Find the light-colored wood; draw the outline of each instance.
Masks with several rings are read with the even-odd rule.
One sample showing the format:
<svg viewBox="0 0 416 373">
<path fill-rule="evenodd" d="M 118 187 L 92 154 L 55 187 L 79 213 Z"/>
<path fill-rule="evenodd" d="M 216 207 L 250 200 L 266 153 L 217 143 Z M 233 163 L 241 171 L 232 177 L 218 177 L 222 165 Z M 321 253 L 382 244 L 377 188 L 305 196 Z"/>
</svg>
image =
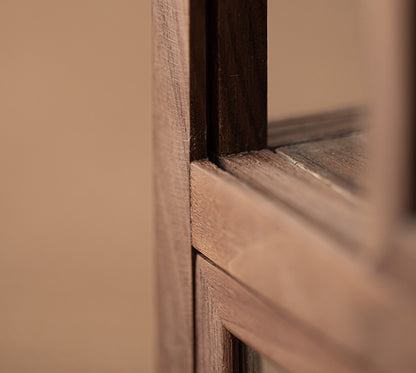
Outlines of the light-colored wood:
<svg viewBox="0 0 416 373">
<path fill-rule="evenodd" d="M 370 366 L 356 357 L 343 353 L 318 335 L 300 327 L 290 316 L 280 310 L 276 309 L 201 257 L 197 257 L 196 266 L 196 302 L 198 372 L 228 372 L 241 371 L 236 369 L 239 362 L 249 364 L 248 368 L 253 368 L 253 362 L 243 356 L 239 359 L 231 353 L 233 344 L 230 338 L 230 333 L 283 368 L 282 371 L 297 373 L 310 372 L 368 372 L 372 371 Z M 242 371 L 248 366 L 239 366 Z M 230 366 L 234 360 L 234 366 Z"/>
<path fill-rule="evenodd" d="M 363 225 L 364 221 L 365 201 L 344 188 L 340 187 L 321 177 L 317 177 L 306 168 L 293 161 L 289 162 L 282 157 L 268 150 L 246 153 L 233 156 L 220 158 L 219 163 L 223 169 L 267 195 L 272 199 L 293 209 L 296 213 L 305 218 L 329 235 L 333 235 L 347 244 L 351 250 L 358 251 L 364 245 L 366 232 Z"/>
<path fill-rule="evenodd" d="M 376 273 L 370 272 L 354 254 L 301 218 L 285 205 L 271 200 L 264 195 L 247 186 L 209 162 L 204 161 L 191 164 L 192 235 L 194 247 L 222 268 L 275 305 L 345 350 L 358 355 L 365 361 L 374 363 L 380 371 L 389 372 L 393 371 L 412 372 L 416 369 L 416 343 L 415 305 L 402 292 Z"/>
<path fill-rule="evenodd" d="M 363 177 L 367 172 L 368 159 L 367 148 L 368 145 L 366 133 L 358 132 L 346 136 L 342 136 L 335 138 L 309 142 L 277 148 L 276 152 L 310 173 L 319 178 L 324 179 L 340 187 L 354 191 L 362 189 Z"/>
<path fill-rule="evenodd" d="M 268 147 L 273 148 L 285 145 L 292 145 L 298 143 L 328 138 L 336 137 L 360 130 L 365 129 L 367 120 L 365 110 L 361 108 L 348 108 L 346 109 L 312 115 L 297 117 L 276 121 L 272 121 L 268 123 Z"/>
<path fill-rule="evenodd" d="M 205 96 L 204 75 L 197 71 L 204 71 L 204 33 L 204 10 L 203 1 L 179 0 L 153 0 L 153 121 L 155 217 L 155 236 L 157 271 L 158 335 L 157 363 L 159 372 L 190 373 L 194 370 L 193 347 L 193 303 L 192 256 L 190 222 L 189 165 L 191 159 L 206 156 L 205 136 Z"/>
</svg>

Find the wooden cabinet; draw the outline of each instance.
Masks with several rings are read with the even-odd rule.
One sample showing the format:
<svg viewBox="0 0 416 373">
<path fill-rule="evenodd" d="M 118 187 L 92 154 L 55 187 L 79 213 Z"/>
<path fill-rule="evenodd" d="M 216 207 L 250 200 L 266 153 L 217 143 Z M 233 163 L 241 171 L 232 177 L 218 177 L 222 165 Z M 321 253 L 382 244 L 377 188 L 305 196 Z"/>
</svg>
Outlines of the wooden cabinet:
<svg viewBox="0 0 416 373">
<path fill-rule="evenodd" d="M 414 189 L 411 156 L 415 146 L 412 142 L 407 87 L 409 72 L 405 23 L 408 3 L 403 0 L 374 0 L 365 2 L 374 93 L 370 112 L 365 114 L 370 129 L 362 130 L 363 113 L 355 110 L 343 110 L 267 124 L 267 0 L 153 0 L 154 92 L 154 180 L 156 211 L 156 238 L 159 327 L 158 362 L 160 372 L 262 372 L 260 353 L 285 372 L 416 372 L 416 266 L 416 225 L 413 207 Z"/>
</svg>

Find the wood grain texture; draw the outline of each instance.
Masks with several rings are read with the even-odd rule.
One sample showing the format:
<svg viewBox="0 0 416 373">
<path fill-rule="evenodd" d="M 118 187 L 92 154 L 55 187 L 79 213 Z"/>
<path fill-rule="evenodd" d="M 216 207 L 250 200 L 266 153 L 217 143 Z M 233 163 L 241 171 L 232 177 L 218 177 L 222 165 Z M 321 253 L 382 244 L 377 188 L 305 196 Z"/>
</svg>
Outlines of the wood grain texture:
<svg viewBox="0 0 416 373">
<path fill-rule="evenodd" d="M 244 343 L 240 341 L 240 351 L 239 349 L 240 357 L 240 373 L 264 373 L 262 369 L 262 360 L 260 355 L 255 351 Z M 229 280 L 233 281 L 230 278 Z"/>
<path fill-rule="evenodd" d="M 198 356 L 198 372 L 259 372 L 260 360 L 252 355 L 248 357 L 240 347 L 240 359 L 234 359 L 236 365 L 230 367 L 231 358 L 230 351 L 231 343 L 226 335 L 230 333 L 283 368 L 282 371 L 297 373 L 308 372 L 358 372 L 363 371 L 364 367 L 358 359 L 343 353 L 303 328 L 282 311 L 276 309 L 259 297 L 255 295 L 225 273 L 202 258 L 198 256 L 196 267 L 197 308 L 196 306 L 198 338 L 197 342 Z M 370 367 L 366 366 L 366 372 L 370 372 Z M 239 360 L 240 370 L 236 369 Z"/>
<path fill-rule="evenodd" d="M 289 160 L 298 166 L 309 172 L 318 178 L 325 179 L 338 186 L 353 191 L 363 191 L 364 176 L 368 170 L 367 137 L 365 133 L 359 132 L 345 136 L 309 142 L 277 148 L 275 152 Z"/>
<path fill-rule="evenodd" d="M 301 218 L 285 205 L 272 201 L 264 195 L 249 187 L 207 161 L 191 164 L 192 235 L 194 247 L 234 277 L 329 341 L 362 359 L 364 364 L 374 364 L 382 372 L 396 371 L 413 372 L 416 366 L 416 333 L 414 300 L 403 294 L 402 290 L 378 274 L 370 271 L 354 254 Z"/>
<path fill-rule="evenodd" d="M 155 214 L 155 236 L 157 271 L 158 328 L 158 345 L 157 360 L 159 372 L 191 373 L 194 367 L 193 350 L 193 303 L 192 258 L 189 201 L 189 169 L 190 159 L 204 157 L 206 153 L 205 135 L 204 80 L 206 75 L 200 73 L 204 68 L 204 3 L 192 0 L 153 0 L 153 123 Z"/>
<path fill-rule="evenodd" d="M 196 334 L 197 338 L 196 343 L 196 361 L 197 373 L 224 373 L 237 372 L 240 364 L 239 357 L 240 343 L 224 326 L 216 305 L 213 301 L 209 283 L 201 268 L 201 259 L 197 256 L 195 270 L 195 304 Z"/>
<path fill-rule="evenodd" d="M 208 106 L 209 115 L 208 144 L 210 155 L 238 153 L 244 151 L 261 149 L 266 147 L 267 137 L 267 0 L 213 0 L 208 8 Z"/>
<path fill-rule="evenodd" d="M 367 120 L 365 110 L 361 108 L 348 108 L 346 109 L 312 115 L 297 117 L 275 121 L 269 121 L 268 126 L 268 147 L 272 148 L 285 145 L 292 145 L 298 143 L 328 138 L 337 137 L 361 130 L 367 127 Z"/>
<path fill-rule="evenodd" d="M 190 146 L 190 161 L 207 158 L 207 84 L 206 80 L 207 76 L 206 71 L 207 53 L 206 49 L 207 45 L 206 36 L 206 0 L 187 0 L 190 4 L 190 30 L 189 34 L 190 46 L 190 87 Z"/>
<path fill-rule="evenodd" d="M 221 157 L 218 164 L 225 170 L 279 203 L 284 204 L 302 217 L 307 219 L 324 233 L 331 235 L 343 241 L 352 250 L 357 252 L 363 249 L 367 232 L 364 225 L 365 221 L 364 213 L 366 209 L 365 201 L 346 190 L 333 185 L 330 181 L 323 178 L 318 178 L 311 174 L 307 169 L 287 160 L 268 150 L 257 151 L 226 157 Z"/>
</svg>

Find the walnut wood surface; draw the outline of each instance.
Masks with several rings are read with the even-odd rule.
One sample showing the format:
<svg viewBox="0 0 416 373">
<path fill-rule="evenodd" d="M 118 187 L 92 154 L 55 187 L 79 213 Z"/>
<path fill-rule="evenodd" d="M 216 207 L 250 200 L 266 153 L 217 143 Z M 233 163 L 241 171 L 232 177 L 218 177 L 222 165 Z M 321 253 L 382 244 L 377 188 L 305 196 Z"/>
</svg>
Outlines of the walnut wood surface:
<svg viewBox="0 0 416 373">
<path fill-rule="evenodd" d="M 414 299 L 410 298 L 392 283 L 377 273 L 372 272 L 356 255 L 303 219 L 286 206 L 249 187 L 207 161 L 202 161 L 191 164 L 192 239 L 194 247 L 234 277 L 265 298 L 274 305 L 284 310 L 323 337 L 349 353 L 359 356 L 365 364 L 375 364 L 378 370 L 384 372 L 396 371 L 413 372 L 416 366 L 416 332 Z"/>
<path fill-rule="evenodd" d="M 337 137 L 348 134 L 355 131 L 362 130 L 367 127 L 367 119 L 365 110 L 361 108 L 347 108 L 345 109 L 312 115 L 297 117 L 275 121 L 274 119 L 268 122 L 268 147 L 272 148 L 285 145 L 292 145 L 298 143 L 328 138 Z"/>
<path fill-rule="evenodd" d="M 189 168 L 190 160 L 206 156 L 205 132 L 205 75 L 200 72 L 204 70 L 204 55 L 205 9 L 202 1 L 184 0 L 153 0 L 153 109 L 155 220 L 155 238 L 157 270 L 158 332 L 157 364 L 159 372 L 192 373 L 194 368 L 193 349 L 193 302 L 192 257 L 190 222 Z"/>
<path fill-rule="evenodd" d="M 275 308 L 204 259 L 198 256 L 196 263 L 196 312 L 198 372 L 260 372 L 252 369 L 259 366 L 259 361 L 254 361 L 243 354 L 240 359 L 236 358 L 235 340 L 231 338 L 231 334 L 237 337 L 242 341 L 282 367 L 281 372 L 301 373 L 306 372 L 358 372 L 362 371 L 371 372 L 370 366 L 363 366 L 361 361 L 348 354 L 344 354 L 297 323 L 284 312 Z"/>
<path fill-rule="evenodd" d="M 196 323 L 195 327 L 196 331 L 196 361 L 197 373 L 228 373 L 238 371 L 239 365 L 239 342 L 224 326 L 216 305 L 213 300 L 209 284 L 206 277 L 201 269 L 201 259 L 197 256 L 195 270 L 195 313 Z"/>
<path fill-rule="evenodd" d="M 316 177 L 330 182 L 340 187 L 354 191 L 362 190 L 364 179 L 363 175 L 367 174 L 368 169 L 367 138 L 367 133 L 359 132 L 345 136 L 308 142 L 289 146 L 280 147 L 276 149 L 276 152 L 298 166 L 308 171 Z"/>
<path fill-rule="evenodd" d="M 360 250 L 365 243 L 366 232 L 364 224 L 365 220 L 363 215 L 366 210 L 366 204 L 362 199 L 346 190 L 336 187 L 330 182 L 322 178 L 317 178 L 306 169 L 270 151 L 263 150 L 257 152 L 253 152 L 220 158 L 219 165 L 225 170 L 276 201 L 289 207 L 302 217 L 306 218 L 328 235 L 333 235 L 347 244 L 355 251 Z"/>
<path fill-rule="evenodd" d="M 220 154 L 229 154 L 265 148 L 267 140 L 267 0 L 215 0 L 209 3 L 208 14 L 208 107 L 209 114 L 208 141 L 209 152 L 214 156 Z"/>
<path fill-rule="evenodd" d="M 207 67 L 206 34 L 206 0 L 188 0 L 190 8 L 189 19 L 190 24 L 189 35 L 184 35 L 184 37 L 189 37 L 190 45 L 190 53 L 189 57 L 190 65 L 190 84 L 189 88 L 190 92 L 190 161 L 207 158 L 207 84 L 206 80 L 207 76 L 206 71 Z"/>
</svg>

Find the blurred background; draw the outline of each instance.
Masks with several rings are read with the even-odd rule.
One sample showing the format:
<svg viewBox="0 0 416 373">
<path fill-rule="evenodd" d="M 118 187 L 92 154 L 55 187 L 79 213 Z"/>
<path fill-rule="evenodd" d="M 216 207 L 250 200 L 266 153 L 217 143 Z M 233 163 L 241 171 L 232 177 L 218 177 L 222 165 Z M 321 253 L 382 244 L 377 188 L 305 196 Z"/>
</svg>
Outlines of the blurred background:
<svg viewBox="0 0 416 373">
<path fill-rule="evenodd" d="M 0 0 L 0 304 L 0 373 L 153 372 L 153 267 L 151 245 L 151 107 L 150 0 Z"/>
<path fill-rule="evenodd" d="M 151 189 L 151 69 L 150 0 L 0 0 L 0 315 L 0 373 L 154 372 L 154 318 Z M 270 0 L 269 80 L 271 117 L 282 118 L 357 105 L 364 101 L 360 59 L 361 48 L 357 31 L 357 0 Z"/>
</svg>

